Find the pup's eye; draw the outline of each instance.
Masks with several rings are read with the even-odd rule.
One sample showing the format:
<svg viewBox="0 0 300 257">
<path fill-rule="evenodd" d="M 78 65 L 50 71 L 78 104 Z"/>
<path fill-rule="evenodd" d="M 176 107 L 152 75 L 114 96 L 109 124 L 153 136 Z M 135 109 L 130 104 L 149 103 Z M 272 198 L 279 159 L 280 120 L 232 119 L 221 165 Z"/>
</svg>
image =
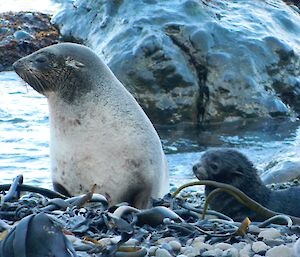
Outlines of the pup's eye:
<svg viewBox="0 0 300 257">
<path fill-rule="evenodd" d="M 47 59 L 45 56 L 38 56 L 35 60 L 36 62 L 40 63 L 44 63 L 48 60 Z"/>
<path fill-rule="evenodd" d="M 210 164 L 210 166 L 213 170 L 217 170 L 218 168 L 219 167 L 215 164 L 214 163 Z"/>
</svg>

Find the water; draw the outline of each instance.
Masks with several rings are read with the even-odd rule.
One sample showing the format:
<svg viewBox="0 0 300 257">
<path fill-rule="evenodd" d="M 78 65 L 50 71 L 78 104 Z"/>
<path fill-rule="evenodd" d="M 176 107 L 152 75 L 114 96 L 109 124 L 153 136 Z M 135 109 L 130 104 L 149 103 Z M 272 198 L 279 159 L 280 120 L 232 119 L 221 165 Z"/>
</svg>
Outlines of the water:
<svg viewBox="0 0 300 257">
<path fill-rule="evenodd" d="M 188 125 L 182 125 L 170 128 L 157 128 L 161 137 L 167 157 L 170 170 L 171 184 L 176 186 L 195 179 L 191 170 L 192 166 L 199 158 L 204 150 L 208 148 L 223 146 L 237 148 L 248 156 L 255 164 L 261 172 L 268 166 L 279 161 L 300 159 L 299 142 L 300 135 L 299 122 L 292 122 L 284 120 L 263 120 L 259 121 L 250 121 L 243 123 L 234 123 L 229 125 L 217 124 L 205 127 L 200 130 Z M 14 72 L 1 72 L 0 77 L 0 183 L 9 183 L 17 174 L 24 174 L 25 183 L 44 187 L 51 188 L 51 177 L 49 169 L 49 136 L 48 111 L 46 99 L 27 86 L 19 78 Z M 0 12 L 11 11 L 40 11 L 46 13 L 54 13 L 60 5 L 54 3 L 50 0 L 1 0 L 0 5 Z"/>
<path fill-rule="evenodd" d="M 261 121 L 251 121 L 243 123 L 234 123 L 229 125 L 219 124 L 204 127 L 200 130 L 188 125 L 181 125 L 176 127 L 158 128 L 158 132 L 162 139 L 170 170 L 171 184 L 177 186 L 194 179 L 191 169 L 193 164 L 198 160 L 204 150 L 215 147 L 224 146 L 237 148 L 248 156 L 262 172 L 268 164 L 279 160 L 300 160 L 299 150 L 300 136 L 299 122 L 288 122 L 284 120 L 263 120 Z M 44 187 L 51 188 L 51 177 L 49 169 L 49 136 L 48 109 L 46 99 L 27 85 L 13 72 L 1 72 L 0 77 L 0 183 L 9 183 L 18 174 L 24 174 L 25 183 Z"/>
</svg>

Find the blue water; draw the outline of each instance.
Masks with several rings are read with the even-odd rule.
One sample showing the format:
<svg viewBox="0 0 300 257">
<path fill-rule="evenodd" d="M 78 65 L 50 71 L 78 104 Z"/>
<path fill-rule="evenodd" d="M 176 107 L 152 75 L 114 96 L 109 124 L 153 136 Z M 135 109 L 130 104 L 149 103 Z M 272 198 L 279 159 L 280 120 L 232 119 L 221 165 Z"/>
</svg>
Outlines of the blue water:
<svg viewBox="0 0 300 257">
<path fill-rule="evenodd" d="M 188 181 L 195 179 L 191 170 L 192 166 L 198 159 L 204 150 L 208 148 L 223 146 L 237 148 L 244 153 L 253 161 L 260 171 L 264 170 L 266 166 L 273 162 L 288 160 L 300 160 L 299 146 L 300 142 L 300 123 L 283 120 L 263 120 L 244 123 L 239 122 L 228 125 L 224 124 L 217 124 L 210 126 L 206 126 L 200 130 L 187 125 L 157 129 L 162 140 L 169 164 L 171 184 L 177 186 Z M 48 108 L 46 99 L 27 85 L 13 72 L 1 72 L 0 77 L 0 183 L 9 183 L 18 174 L 24 174 L 25 183 L 51 188 L 51 181 L 49 155 L 49 137 Z"/>
</svg>

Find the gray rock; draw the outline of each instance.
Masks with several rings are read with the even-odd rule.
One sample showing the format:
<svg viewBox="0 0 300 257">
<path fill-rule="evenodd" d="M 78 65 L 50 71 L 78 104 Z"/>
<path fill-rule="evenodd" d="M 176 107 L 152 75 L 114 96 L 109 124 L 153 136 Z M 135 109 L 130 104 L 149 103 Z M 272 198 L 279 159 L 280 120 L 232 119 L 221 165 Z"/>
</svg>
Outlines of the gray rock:
<svg viewBox="0 0 300 257">
<path fill-rule="evenodd" d="M 206 257 L 221 257 L 223 252 L 223 251 L 217 248 L 217 249 L 206 251 L 201 254 L 201 256 Z"/>
<path fill-rule="evenodd" d="M 258 242 L 254 242 L 252 245 L 252 248 L 253 252 L 257 253 L 261 253 L 267 251 L 270 247 L 265 244 L 265 243 L 261 241 L 256 241 Z"/>
<path fill-rule="evenodd" d="M 262 231 L 258 234 L 258 238 L 263 238 L 263 240 L 270 240 L 275 239 L 281 236 L 281 233 L 279 231 L 274 228 L 269 228 L 267 229 L 266 229 Z"/>
<path fill-rule="evenodd" d="M 174 240 L 172 241 L 171 241 L 168 243 L 172 250 L 176 252 L 181 250 L 181 246 L 180 242 Z"/>
<path fill-rule="evenodd" d="M 293 255 L 292 249 L 284 245 L 280 245 L 272 248 L 267 251 L 265 256 L 268 257 L 292 257 Z"/>
<path fill-rule="evenodd" d="M 172 257 L 172 256 L 166 249 L 162 249 L 160 248 L 156 250 L 155 255 L 157 257 Z"/>
<path fill-rule="evenodd" d="M 278 163 L 278 164 L 264 172 L 261 177 L 262 181 L 266 184 L 277 183 L 292 181 L 295 179 L 299 179 L 300 177 L 300 161 L 294 161 L 287 160 L 283 161 Z"/>
<path fill-rule="evenodd" d="M 212 4 L 204 1 L 188 0 L 147 1 L 143 0 L 114 1 L 101 0 L 97 1 L 78 0 L 74 2 L 67 1 L 62 9 L 51 20 L 57 25 L 65 38 L 83 42 L 94 49 L 104 60 L 120 80 L 137 99 L 153 122 L 167 124 L 183 121 L 192 122 L 207 121 L 228 121 L 251 117 L 269 117 L 291 115 L 295 112 L 300 113 L 300 49 L 299 45 L 300 29 L 300 15 L 281 0 L 275 0 L 271 3 L 248 0 L 240 2 L 215 0 Z"/>
<path fill-rule="evenodd" d="M 235 248 L 232 248 L 228 249 L 224 251 L 223 250 L 222 257 L 238 257 L 239 255 L 239 251 Z"/>
</svg>

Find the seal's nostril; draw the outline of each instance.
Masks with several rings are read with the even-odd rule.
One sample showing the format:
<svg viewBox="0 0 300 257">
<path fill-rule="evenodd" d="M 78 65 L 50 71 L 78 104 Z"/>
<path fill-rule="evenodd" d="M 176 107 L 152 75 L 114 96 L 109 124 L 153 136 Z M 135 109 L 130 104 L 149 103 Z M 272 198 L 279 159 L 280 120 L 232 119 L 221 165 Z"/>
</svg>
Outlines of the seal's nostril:
<svg viewBox="0 0 300 257">
<path fill-rule="evenodd" d="M 19 61 L 17 61 L 13 63 L 12 66 L 15 71 L 21 68 L 21 62 Z"/>
<path fill-rule="evenodd" d="M 197 170 L 197 165 L 194 165 L 193 168 L 192 167 L 194 174 Z"/>
</svg>

